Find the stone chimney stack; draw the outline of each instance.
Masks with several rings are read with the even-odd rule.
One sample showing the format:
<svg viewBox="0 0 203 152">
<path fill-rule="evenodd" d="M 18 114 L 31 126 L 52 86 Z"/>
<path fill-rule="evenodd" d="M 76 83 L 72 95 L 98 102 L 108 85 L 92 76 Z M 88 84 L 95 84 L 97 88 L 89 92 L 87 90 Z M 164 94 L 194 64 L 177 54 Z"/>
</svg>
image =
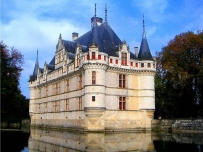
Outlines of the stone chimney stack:
<svg viewBox="0 0 203 152">
<path fill-rule="evenodd" d="M 134 47 L 135 55 L 137 59 L 138 57 L 138 47 Z"/>
<path fill-rule="evenodd" d="M 79 34 L 75 32 L 73 32 L 72 35 L 72 41 L 75 41 L 78 37 Z"/>
</svg>

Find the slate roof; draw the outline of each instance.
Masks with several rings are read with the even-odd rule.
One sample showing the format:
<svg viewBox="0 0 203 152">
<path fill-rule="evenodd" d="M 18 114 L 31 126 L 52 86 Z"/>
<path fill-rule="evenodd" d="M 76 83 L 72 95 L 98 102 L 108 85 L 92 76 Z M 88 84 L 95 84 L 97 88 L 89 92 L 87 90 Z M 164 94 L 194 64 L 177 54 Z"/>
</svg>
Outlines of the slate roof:
<svg viewBox="0 0 203 152">
<path fill-rule="evenodd" d="M 139 60 L 153 60 L 150 50 L 148 44 L 146 37 L 142 38 L 142 39 L 139 52 L 138 57 Z"/>
<path fill-rule="evenodd" d="M 59 40 L 61 42 L 62 42 L 68 54 L 67 54 L 69 58 L 70 59 L 74 60 L 75 52 L 78 43 L 82 47 L 82 52 L 86 52 L 89 50 L 89 46 L 93 43 L 95 43 L 98 47 L 100 52 L 102 52 L 106 53 L 110 56 L 113 56 L 118 57 L 117 51 L 122 42 L 116 34 L 108 24 L 109 23 L 105 22 L 99 26 L 97 25 L 96 20 L 97 17 L 94 17 L 94 22 L 91 30 L 79 37 L 74 41 L 70 41 L 64 40 L 61 38 L 61 34 L 60 33 Z M 130 53 L 130 57 L 131 59 L 144 60 L 153 60 L 148 44 L 145 33 L 143 31 L 143 35 L 142 40 L 139 51 L 138 58 L 131 52 Z M 35 64 L 35 66 L 33 74 L 30 78 L 30 80 L 36 79 L 37 75 L 37 69 L 39 68 L 39 64 Z M 55 65 L 55 55 L 49 64 L 48 68 L 54 70 L 54 67 L 50 65 Z M 56 46 L 56 50 L 58 48 L 59 42 Z"/>
<path fill-rule="evenodd" d="M 75 40 L 74 42 L 81 44 L 85 46 L 87 46 L 87 51 L 89 47 L 93 42 L 95 43 L 99 46 L 99 50 L 100 52 L 104 52 L 108 54 L 110 56 L 118 56 L 116 52 L 118 51 L 118 46 L 122 44 L 122 42 L 116 34 L 107 23 L 108 22 L 104 22 L 102 25 L 98 26 L 94 23 L 92 30 L 83 35 Z"/>
<path fill-rule="evenodd" d="M 38 70 L 39 68 L 39 63 L 37 59 L 36 61 L 33 73 L 30 77 L 29 81 L 27 82 L 34 81 L 37 77 Z"/>
</svg>

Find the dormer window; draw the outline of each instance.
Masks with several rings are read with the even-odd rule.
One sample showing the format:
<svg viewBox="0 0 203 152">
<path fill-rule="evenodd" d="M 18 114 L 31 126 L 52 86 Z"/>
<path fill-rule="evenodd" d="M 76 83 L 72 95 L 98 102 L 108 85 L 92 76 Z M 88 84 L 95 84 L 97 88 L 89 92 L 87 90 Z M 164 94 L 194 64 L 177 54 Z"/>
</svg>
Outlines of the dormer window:
<svg viewBox="0 0 203 152">
<path fill-rule="evenodd" d="M 127 65 L 127 53 L 122 53 L 121 60 L 121 64 L 123 65 Z"/>
<path fill-rule="evenodd" d="M 92 52 L 92 59 L 95 59 L 95 52 Z"/>
</svg>

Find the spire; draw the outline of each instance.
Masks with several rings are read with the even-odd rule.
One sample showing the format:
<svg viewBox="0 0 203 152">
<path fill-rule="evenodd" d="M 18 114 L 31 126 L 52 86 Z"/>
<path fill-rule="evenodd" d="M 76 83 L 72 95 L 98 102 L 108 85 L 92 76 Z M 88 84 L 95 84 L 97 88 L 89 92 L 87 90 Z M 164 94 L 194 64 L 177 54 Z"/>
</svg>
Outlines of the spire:
<svg viewBox="0 0 203 152">
<path fill-rule="evenodd" d="M 38 55 L 38 47 L 37 50 L 37 54 L 35 66 L 33 72 L 33 76 L 32 74 L 29 81 L 34 81 L 37 77 L 38 70 L 39 68 Z"/>
<path fill-rule="evenodd" d="M 144 17 L 144 13 L 143 15 L 143 33 L 142 37 L 145 38 L 146 38 L 145 28 Z"/>
<path fill-rule="evenodd" d="M 153 60 L 150 50 L 148 44 L 146 37 L 145 28 L 144 17 L 144 13 L 143 16 L 143 31 L 141 44 L 139 52 L 138 57 L 140 60 Z"/>
<path fill-rule="evenodd" d="M 37 50 L 37 55 L 36 62 L 38 62 L 38 47 Z"/>
<path fill-rule="evenodd" d="M 96 17 L 96 2 L 95 4 L 95 19 Z"/>
<path fill-rule="evenodd" d="M 96 2 L 95 4 L 95 13 L 94 17 L 93 26 L 92 28 L 97 26 L 96 11 Z"/>
<path fill-rule="evenodd" d="M 105 4 L 105 22 L 107 22 L 107 4 Z"/>
<path fill-rule="evenodd" d="M 96 2 L 95 4 L 95 14 L 93 23 L 92 27 L 91 34 L 90 38 L 88 42 L 88 46 L 93 45 L 91 44 L 96 44 L 98 46 L 99 50 L 99 51 L 103 52 L 103 49 L 100 34 L 99 36 L 99 32 L 97 24 L 96 9 Z"/>
<path fill-rule="evenodd" d="M 63 38 L 61 36 L 61 34 L 60 32 L 59 39 Z"/>
</svg>

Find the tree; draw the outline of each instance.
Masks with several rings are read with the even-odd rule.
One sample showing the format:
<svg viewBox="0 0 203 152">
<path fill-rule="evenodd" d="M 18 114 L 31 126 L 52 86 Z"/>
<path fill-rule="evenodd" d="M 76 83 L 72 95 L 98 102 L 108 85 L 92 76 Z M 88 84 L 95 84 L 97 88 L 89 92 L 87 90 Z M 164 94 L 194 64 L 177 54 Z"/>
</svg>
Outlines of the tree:
<svg viewBox="0 0 203 152">
<path fill-rule="evenodd" d="M 156 105 L 155 117 L 161 115 L 165 117 L 192 117 L 203 116 L 203 31 L 198 31 L 197 34 L 189 31 L 176 36 L 173 40 L 169 41 L 168 45 L 162 48 L 162 51 L 157 53 L 157 73 L 155 79 Z"/>
<path fill-rule="evenodd" d="M 28 117 L 28 103 L 26 97 L 22 95 L 21 91 L 19 87 L 19 80 L 22 69 L 22 68 L 24 61 L 23 56 L 18 50 L 14 48 L 8 49 L 8 46 L 6 45 L 2 42 L 0 42 L 1 48 L 1 99 L 1 117 L 2 121 L 5 121 L 12 122 L 21 120 L 24 117 Z"/>
</svg>

